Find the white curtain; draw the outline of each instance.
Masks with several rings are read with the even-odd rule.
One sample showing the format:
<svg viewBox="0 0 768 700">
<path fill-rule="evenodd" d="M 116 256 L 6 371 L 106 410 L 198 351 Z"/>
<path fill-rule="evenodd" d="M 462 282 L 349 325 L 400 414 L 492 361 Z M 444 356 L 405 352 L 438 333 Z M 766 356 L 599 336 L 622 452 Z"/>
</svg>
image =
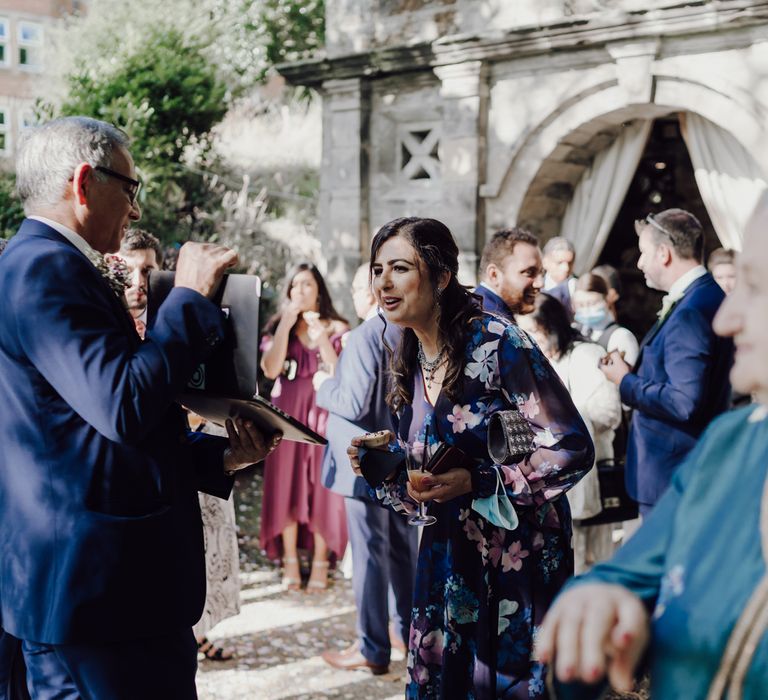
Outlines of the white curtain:
<svg viewBox="0 0 768 700">
<path fill-rule="evenodd" d="M 741 143 L 731 134 L 712 122 L 694 113 L 680 114 L 682 133 L 693 164 L 696 182 L 703 201 L 718 237 L 724 247 L 741 250 L 744 227 L 760 196 L 768 186 L 765 172 Z"/>
<path fill-rule="evenodd" d="M 578 275 L 592 269 L 596 262 L 614 223 L 636 171 L 645 147 L 653 120 L 637 120 L 626 126 L 612 145 L 597 155 L 592 165 L 583 175 L 565 212 L 561 226 L 561 234 L 573 243 L 576 249 L 575 270 Z"/>
</svg>

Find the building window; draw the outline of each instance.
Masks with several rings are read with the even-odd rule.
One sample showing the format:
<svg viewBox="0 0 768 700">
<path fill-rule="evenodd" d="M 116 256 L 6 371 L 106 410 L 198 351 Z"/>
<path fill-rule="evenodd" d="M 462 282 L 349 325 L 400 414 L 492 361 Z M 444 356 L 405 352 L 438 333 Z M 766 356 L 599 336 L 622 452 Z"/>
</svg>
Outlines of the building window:
<svg viewBox="0 0 768 700">
<path fill-rule="evenodd" d="M 9 65 L 9 60 L 10 58 L 8 49 L 9 37 L 9 23 L 7 18 L 0 18 L 0 66 L 5 66 Z"/>
<path fill-rule="evenodd" d="M 8 153 L 10 146 L 8 128 L 8 112 L 4 109 L 0 108 L 0 154 L 4 155 Z"/>
<path fill-rule="evenodd" d="M 18 23 L 18 62 L 19 66 L 31 69 L 41 69 L 43 64 L 42 60 L 43 42 L 43 28 L 41 24 L 23 21 Z"/>
<path fill-rule="evenodd" d="M 439 146 L 440 132 L 439 125 L 434 123 L 402 125 L 399 131 L 398 146 L 399 170 L 401 179 L 408 181 L 431 181 L 438 180 L 440 176 L 440 169 Z"/>
</svg>

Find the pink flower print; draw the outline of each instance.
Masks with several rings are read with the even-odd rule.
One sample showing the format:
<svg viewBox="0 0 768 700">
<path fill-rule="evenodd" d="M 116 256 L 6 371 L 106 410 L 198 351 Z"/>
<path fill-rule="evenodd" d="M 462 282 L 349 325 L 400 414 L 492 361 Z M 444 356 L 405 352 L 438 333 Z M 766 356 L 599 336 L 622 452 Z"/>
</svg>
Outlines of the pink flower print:
<svg viewBox="0 0 768 700">
<path fill-rule="evenodd" d="M 421 441 L 415 440 L 410 448 L 412 456 L 416 459 L 420 461 L 423 457 L 425 444 Z"/>
<path fill-rule="evenodd" d="M 527 420 L 532 420 L 540 413 L 540 409 L 538 400 L 532 392 L 527 399 L 523 403 L 519 405 L 519 411 Z"/>
<path fill-rule="evenodd" d="M 468 518 L 471 509 L 467 508 L 468 509 L 459 509 L 459 521 L 462 522 Z"/>
<path fill-rule="evenodd" d="M 412 678 L 420 685 L 425 685 L 428 683 L 430 676 L 428 669 L 424 666 L 420 664 L 416 664 L 411 672 Z"/>
<path fill-rule="evenodd" d="M 519 468 L 515 468 L 504 465 L 501 465 L 502 477 L 505 485 L 512 485 L 512 494 L 519 494 L 525 492 L 528 485 L 528 483 L 525 477 Z"/>
<path fill-rule="evenodd" d="M 530 555 L 528 550 L 523 550 L 520 541 L 514 541 L 502 556 L 502 569 L 505 573 L 513 569 L 516 571 L 520 571 L 522 567 L 522 559 L 523 559 Z"/>
<path fill-rule="evenodd" d="M 503 531 L 499 529 L 496 529 L 491 536 L 488 544 L 489 548 L 489 558 L 494 566 L 498 566 L 503 553 L 504 535 Z"/>
<path fill-rule="evenodd" d="M 443 649 L 443 635 L 441 630 L 437 629 L 430 632 L 423 637 L 421 641 L 421 648 L 419 651 L 419 655 L 422 661 L 426 664 L 441 664 Z"/>
<path fill-rule="evenodd" d="M 478 542 L 477 547 L 479 552 L 483 553 L 485 549 L 486 544 L 482 534 L 476 522 L 472 518 L 467 518 L 463 528 L 469 540 Z"/>
<path fill-rule="evenodd" d="M 409 632 L 409 639 L 408 648 L 411 650 L 418 648 L 420 644 L 422 636 L 422 632 L 413 625 L 411 625 Z"/>
<path fill-rule="evenodd" d="M 540 532 L 536 532 L 533 538 L 532 543 L 532 547 L 535 552 L 542 549 L 544 545 L 544 535 Z"/>
<path fill-rule="evenodd" d="M 452 414 L 447 417 L 448 421 L 453 424 L 453 433 L 461 433 L 466 429 L 475 427 L 480 422 L 481 417 L 472 413 L 469 405 L 462 406 L 457 404 L 453 407 Z"/>
</svg>

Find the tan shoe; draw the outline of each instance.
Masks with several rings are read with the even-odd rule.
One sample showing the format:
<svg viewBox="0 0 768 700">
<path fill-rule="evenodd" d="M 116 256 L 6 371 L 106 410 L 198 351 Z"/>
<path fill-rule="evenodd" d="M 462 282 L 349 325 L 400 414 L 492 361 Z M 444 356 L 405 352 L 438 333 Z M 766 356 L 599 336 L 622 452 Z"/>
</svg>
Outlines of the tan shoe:
<svg viewBox="0 0 768 700">
<path fill-rule="evenodd" d="M 360 651 L 358 642 L 354 642 L 351 646 L 344 650 L 339 651 L 331 650 L 326 651 L 321 655 L 324 661 L 334 668 L 345 670 L 368 670 L 374 675 L 379 675 L 386 674 L 389 669 L 389 665 L 382 665 L 374 664 L 366 659 Z"/>
</svg>

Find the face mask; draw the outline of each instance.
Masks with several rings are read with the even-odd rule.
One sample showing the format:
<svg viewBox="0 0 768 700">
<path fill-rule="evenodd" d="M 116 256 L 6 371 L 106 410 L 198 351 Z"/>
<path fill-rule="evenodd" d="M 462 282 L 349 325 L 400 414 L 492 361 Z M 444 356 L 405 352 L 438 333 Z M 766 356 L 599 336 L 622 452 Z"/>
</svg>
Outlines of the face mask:
<svg viewBox="0 0 768 700">
<path fill-rule="evenodd" d="M 577 323 L 597 329 L 604 327 L 611 321 L 609 312 L 606 306 L 601 306 L 597 307 L 591 307 L 574 312 L 574 318 Z"/>
<path fill-rule="evenodd" d="M 519 520 L 513 505 L 507 494 L 501 474 L 501 470 L 497 468 L 497 489 L 495 494 L 486 498 L 472 500 L 472 509 L 477 513 L 482 516 L 492 524 L 510 530 L 515 530 L 518 526 Z"/>
</svg>

